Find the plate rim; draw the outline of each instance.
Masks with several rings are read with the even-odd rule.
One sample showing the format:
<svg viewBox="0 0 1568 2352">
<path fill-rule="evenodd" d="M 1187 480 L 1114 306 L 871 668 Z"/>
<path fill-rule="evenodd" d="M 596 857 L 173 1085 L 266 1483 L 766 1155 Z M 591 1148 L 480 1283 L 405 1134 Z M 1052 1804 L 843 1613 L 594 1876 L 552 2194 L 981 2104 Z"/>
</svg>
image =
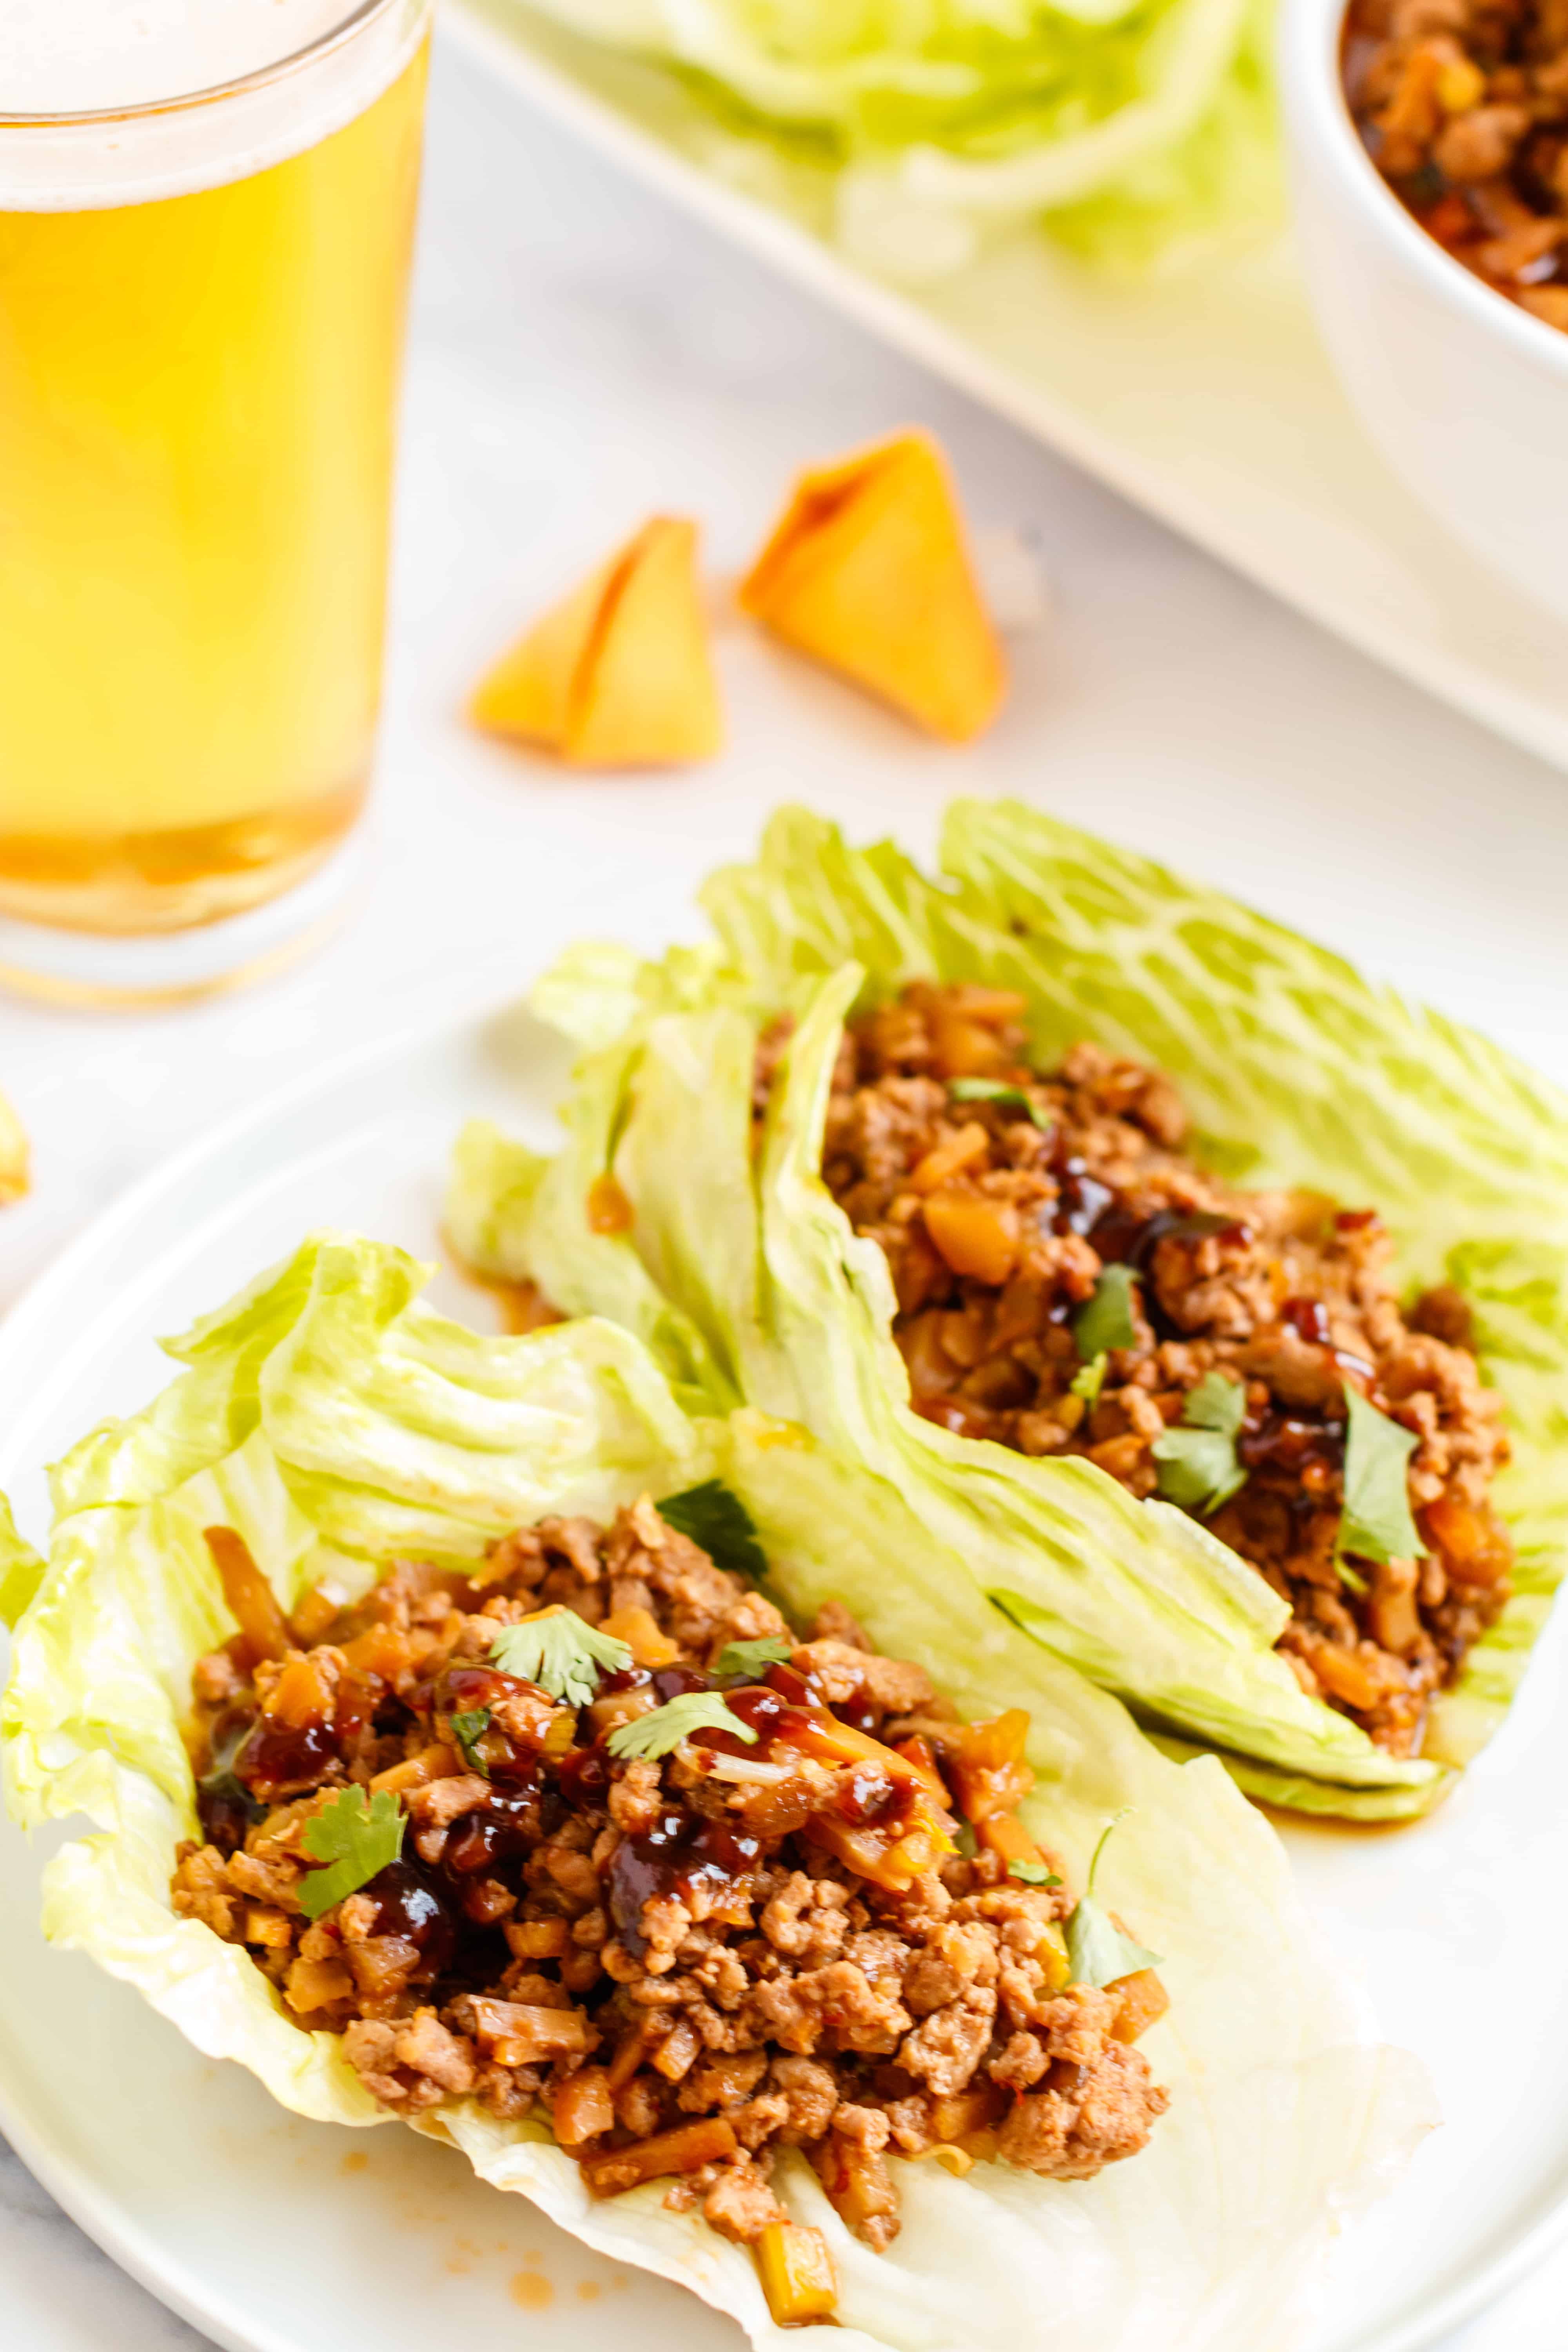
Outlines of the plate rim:
<svg viewBox="0 0 1568 2352">
<path fill-rule="evenodd" d="M 454 1045 L 475 1041 L 492 1022 L 515 1014 L 526 1000 L 527 979 L 498 998 L 492 987 L 380 1037 L 364 1040 L 279 1086 L 167 1155 L 87 1223 L 26 1287 L 0 1321 L 0 1364 L 27 1348 L 38 1328 L 47 1340 L 56 1292 L 69 1293 L 147 1209 L 178 1192 L 209 1164 L 335 1087 L 346 1075 L 359 1077 L 450 1040 Z M 197 2282 L 176 2249 L 125 2218 L 111 2190 L 100 2186 L 83 2165 L 55 2143 L 0 2070 L 0 2128 L 29 2170 L 86 2235 L 148 2293 L 227 2352 L 298 2352 L 297 2344 L 264 2320 L 251 2321 Z M 1545 2212 L 1511 2229 L 1500 2249 L 1470 2274 L 1371 2336 L 1357 2336 L 1342 2352 L 1422 2352 L 1498 2302 L 1568 2239 L 1568 2170 L 1567 2167 Z"/>
<path fill-rule="evenodd" d="M 1568 719 L 1445 643 L 1431 642 L 1375 610 L 1347 615 L 1331 593 L 1273 569 L 1194 492 L 1128 450 L 1045 388 L 1029 385 L 898 289 L 859 271 L 783 213 L 708 174 L 531 47 L 524 20 L 510 37 L 483 9 L 482 0 L 444 0 L 441 24 L 447 36 L 523 97 L 608 159 L 915 362 L 1071 462 L 1363 656 L 1373 658 L 1437 701 L 1482 724 L 1561 771 L 1568 766 Z M 1454 560 L 1485 582 L 1487 569 L 1455 541 Z"/>
</svg>

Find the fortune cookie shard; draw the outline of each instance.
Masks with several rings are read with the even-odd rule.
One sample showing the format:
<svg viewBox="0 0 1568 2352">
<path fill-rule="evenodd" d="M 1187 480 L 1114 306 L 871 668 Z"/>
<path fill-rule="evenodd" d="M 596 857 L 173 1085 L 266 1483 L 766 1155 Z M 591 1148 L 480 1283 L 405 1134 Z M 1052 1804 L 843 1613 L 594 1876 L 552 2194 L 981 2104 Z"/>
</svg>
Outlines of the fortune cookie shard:
<svg viewBox="0 0 1568 2352">
<path fill-rule="evenodd" d="M 953 487 L 940 446 L 923 434 L 910 433 L 800 478 L 782 520 L 740 589 L 741 604 L 788 644 L 853 678 L 939 737 L 963 742 L 981 733 L 995 716 L 1006 687 L 1005 660 L 971 568 Z"/>
<path fill-rule="evenodd" d="M 575 765 L 610 767 L 674 764 L 710 757 L 721 748 L 724 728 L 697 578 L 698 527 L 683 518 L 655 517 L 618 552 L 530 630 L 482 680 L 469 705 L 473 721 L 487 731 L 544 745 Z"/>
</svg>

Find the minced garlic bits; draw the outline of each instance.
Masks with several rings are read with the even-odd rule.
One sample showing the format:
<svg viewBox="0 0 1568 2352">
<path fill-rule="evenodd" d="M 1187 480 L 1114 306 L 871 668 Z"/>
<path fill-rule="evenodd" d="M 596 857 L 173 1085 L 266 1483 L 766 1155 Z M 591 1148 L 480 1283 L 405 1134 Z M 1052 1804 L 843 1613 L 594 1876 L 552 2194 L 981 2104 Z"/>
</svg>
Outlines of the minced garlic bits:
<svg viewBox="0 0 1568 2352">
<path fill-rule="evenodd" d="M 936 736 L 962 742 L 978 735 L 994 718 L 1006 687 L 1005 660 L 970 564 L 954 490 L 940 447 L 924 433 L 910 432 L 798 478 L 787 509 L 739 591 L 742 605 L 787 643 L 871 689 Z"/>
<path fill-rule="evenodd" d="M 469 716 L 484 730 L 544 745 L 577 766 L 628 767 L 672 764 L 708 758 L 722 745 L 723 722 L 697 575 L 698 528 L 688 519 L 656 516 L 574 592 L 536 624 L 492 668 L 473 695 Z"/>
</svg>

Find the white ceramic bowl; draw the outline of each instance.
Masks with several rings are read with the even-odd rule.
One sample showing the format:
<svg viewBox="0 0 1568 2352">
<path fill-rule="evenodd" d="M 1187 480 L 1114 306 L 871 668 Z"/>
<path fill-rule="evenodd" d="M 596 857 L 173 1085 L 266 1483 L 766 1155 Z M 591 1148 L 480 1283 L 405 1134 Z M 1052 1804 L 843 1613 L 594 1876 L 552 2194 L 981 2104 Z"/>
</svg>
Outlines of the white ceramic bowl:
<svg viewBox="0 0 1568 2352">
<path fill-rule="evenodd" d="M 1475 278 L 1417 225 L 1375 171 L 1351 118 L 1339 75 L 1339 46 L 1345 0 L 1285 0 L 1280 39 L 1280 80 L 1288 123 L 1297 230 L 1310 295 L 1330 352 L 1366 428 L 1393 468 L 1458 538 L 1517 585 L 1568 620 L 1568 334 L 1535 319 Z"/>
</svg>

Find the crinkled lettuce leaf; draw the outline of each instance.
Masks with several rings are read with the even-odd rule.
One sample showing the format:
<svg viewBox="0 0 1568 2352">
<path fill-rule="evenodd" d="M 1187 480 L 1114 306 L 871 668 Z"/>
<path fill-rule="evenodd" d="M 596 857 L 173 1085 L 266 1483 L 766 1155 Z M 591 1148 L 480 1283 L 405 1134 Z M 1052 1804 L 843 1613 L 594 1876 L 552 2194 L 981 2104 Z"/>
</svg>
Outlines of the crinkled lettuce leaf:
<svg viewBox="0 0 1568 2352">
<path fill-rule="evenodd" d="M 1486 1041 L 1403 1003 L 1335 958 L 1231 902 L 1024 808 L 961 802 L 945 828 L 942 879 L 931 881 L 890 843 L 854 851 L 836 827 L 801 809 L 779 812 L 754 863 L 717 873 L 701 894 L 718 937 L 710 955 L 607 976 L 603 950 L 564 958 L 534 1002 L 595 1047 L 581 1066 L 566 1149 L 534 1191 L 501 1198 L 485 1171 L 507 1148 L 490 1129 L 470 1129 L 458 1144 L 451 1224 L 459 1244 L 497 1273 L 539 1276 L 571 1310 L 615 1312 L 587 1210 L 593 1182 L 612 1171 L 631 1214 L 614 1246 L 703 1338 L 712 1394 L 801 1421 L 900 1487 L 925 1525 L 1026 1628 L 1174 1739 L 1213 1747 L 1256 1796 L 1300 1811 L 1391 1820 L 1429 1808 L 1500 1720 L 1561 1573 L 1568 1503 L 1563 1372 L 1568 1351 L 1568 1114 L 1555 1092 Z M 911 1412 L 885 1260 L 854 1234 L 817 1172 L 832 1067 L 846 1013 L 921 975 L 995 982 L 1024 991 L 1042 1065 L 1086 1034 L 1168 1069 L 1196 1113 L 1199 1156 L 1237 1181 L 1304 1185 L 1384 1210 L 1410 1281 L 1452 1280 L 1471 1302 L 1484 1369 L 1506 1398 L 1516 1458 L 1499 1490 L 1521 1554 L 1514 1600 L 1435 1713 L 1423 1759 L 1391 1759 L 1347 1717 L 1305 1695 L 1274 1647 L 1288 1611 L 1261 1579 L 1196 1521 L 1158 1501 L 1138 1504 L 1087 1461 L 1028 1458 L 939 1429 Z M 748 1041 L 782 1010 L 795 1024 L 759 1148 L 750 1140 Z M 675 1379 L 683 1364 L 647 1308 L 635 1325 Z"/>
<path fill-rule="evenodd" d="M 1513 1458 L 1494 1490 L 1517 1546 L 1512 1599 L 1434 1711 L 1426 1752 L 1455 1767 L 1470 1761 L 1504 1717 L 1568 1561 L 1568 1095 L 1475 1031 L 1402 999 L 1328 950 L 1226 898 L 1018 803 L 961 801 L 948 813 L 941 861 L 957 882 L 964 918 L 1014 941 L 1012 971 L 1029 995 L 1033 1032 L 1047 1058 L 1081 1034 L 1160 1064 L 1179 1084 L 1200 1129 L 1199 1152 L 1250 1186 L 1302 1185 L 1380 1212 L 1394 1238 L 1400 1273 L 1412 1286 L 1451 1283 L 1469 1303 L 1483 1375 L 1503 1396 Z"/>
<path fill-rule="evenodd" d="M 480 1339 L 426 1311 L 416 1296 L 425 1272 L 398 1251 L 331 1233 L 169 1346 L 186 1370 L 146 1411 L 89 1434 L 59 1465 L 47 1562 L 0 1526 L 0 1571 L 18 1615 L 0 1725 L 9 1806 L 29 1826 L 86 1813 L 95 1828 L 62 1849 L 45 1874 L 45 1932 L 132 1983 L 205 2053 L 242 2063 L 294 2112 L 359 2126 L 387 2122 L 327 2033 L 300 2033 L 244 1951 L 169 1908 L 175 1845 L 195 1827 L 191 1769 L 180 1734 L 194 1660 L 233 1629 L 201 1528 L 221 1519 L 241 1532 L 285 1604 L 325 1575 L 350 1594 L 396 1550 L 461 1561 L 507 1527 L 555 1511 L 607 1515 L 622 1501 L 722 1476 L 754 1518 L 780 1600 L 804 1622 L 829 1594 L 845 1601 L 884 1647 L 921 1660 L 964 1714 L 1027 1706 L 1037 1783 L 1027 1817 L 1080 1877 L 1106 1819 L 1131 1807 L 1102 1865 L 1100 1893 L 1160 1948 L 1173 2006 L 1146 2044 L 1173 2101 L 1147 2153 L 1089 2184 L 1045 2184 L 990 2164 L 957 2182 L 933 2166 L 900 2163 L 905 2227 L 887 2256 L 848 2237 L 807 2166 L 790 2158 L 775 2183 L 794 2211 L 830 2237 L 843 2285 L 834 2346 L 917 2352 L 1042 2341 L 1038 2282 L 1048 2276 L 1052 2352 L 1113 2352 L 1154 2337 L 1171 2352 L 1252 2352 L 1260 2340 L 1284 2345 L 1332 2227 L 1384 2188 L 1434 2116 L 1421 2069 L 1369 2038 L 1358 2000 L 1310 1936 L 1276 1838 L 1209 1758 L 1179 1766 L 1150 1746 L 1121 1706 L 981 1601 L 952 1608 L 963 1574 L 890 1487 L 789 1423 L 754 1412 L 694 1420 L 633 1335 L 592 1320 L 512 1339 Z M 679 2282 L 737 2318 L 755 2345 L 784 2352 L 748 2254 L 664 2205 L 661 2183 L 598 2202 L 540 2122 L 507 2123 L 465 2103 L 420 2119 L 497 2186 L 520 2191 L 598 2251 Z"/>
<path fill-rule="evenodd" d="M 1266 17 L 1256 0 L 937 0 L 914 8 L 889 0 L 535 0 L 542 12 L 581 39 L 671 69 L 689 93 L 712 163 L 729 178 L 832 223 L 838 240 L 866 267 L 912 280 L 951 274 L 996 229 L 1037 221 L 1088 259 L 1135 265 L 1198 236 L 1254 228 L 1275 218 L 1279 196 Z"/>
</svg>

